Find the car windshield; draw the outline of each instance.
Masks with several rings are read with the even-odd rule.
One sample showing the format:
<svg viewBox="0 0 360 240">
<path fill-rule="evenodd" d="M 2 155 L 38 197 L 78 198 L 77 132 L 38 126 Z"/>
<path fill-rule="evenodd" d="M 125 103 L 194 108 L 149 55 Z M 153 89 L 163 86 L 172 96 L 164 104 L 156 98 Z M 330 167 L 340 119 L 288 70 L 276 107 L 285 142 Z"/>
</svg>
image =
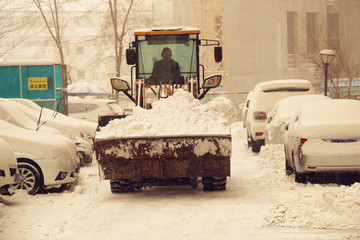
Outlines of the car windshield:
<svg viewBox="0 0 360 240">
<path fill-rule="evenodd" d="M 147 78 L 151 75 L 153 68 L 155 62 L 161 60 L 162 58 L 161 54 L 164 48 L 170 48 L 172 55 L 172 59 L 178 63 L 180 69 L 180 73 L 189 77 L 197 77 L 197 64 L 196 43 L 197 39 L 190 39 L 188 35 L 158 35 L 150 36 L 146 36 L 145 40 L 139 41 L 138 48 L 138 55 L 139 78 Z"/>
</svg>

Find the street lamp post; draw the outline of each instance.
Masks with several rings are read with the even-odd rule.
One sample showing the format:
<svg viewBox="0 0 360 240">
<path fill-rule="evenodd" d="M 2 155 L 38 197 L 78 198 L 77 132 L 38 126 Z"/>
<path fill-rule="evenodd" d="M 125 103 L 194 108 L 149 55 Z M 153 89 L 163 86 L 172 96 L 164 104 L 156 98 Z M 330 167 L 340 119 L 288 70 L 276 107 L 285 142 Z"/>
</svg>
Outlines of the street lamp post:
<svg viewBox="0 0 360 240">
<path fill-rule="evenodd" d="M 325 82 L 324 91 L 324 95 L 327 96 L 327 83 L 328 67 L 333 60 L 335 56 L 335 54 L 333 50 L 325 49 L 327 50 L 322 50 L 320 53 L 322 63 L 324 64 L 325 70 Z"/>
</svg>

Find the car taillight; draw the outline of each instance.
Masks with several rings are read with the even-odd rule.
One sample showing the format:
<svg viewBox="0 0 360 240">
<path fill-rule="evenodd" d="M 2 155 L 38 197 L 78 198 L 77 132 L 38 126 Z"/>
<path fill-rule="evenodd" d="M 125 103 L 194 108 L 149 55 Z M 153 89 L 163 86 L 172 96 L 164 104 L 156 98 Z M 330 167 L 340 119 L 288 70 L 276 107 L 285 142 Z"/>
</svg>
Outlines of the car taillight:
<svg viewBox="0 0 360 240">
<path fill-rule="evenodd" d="M 266 117 L 266 112 L 260 111 L 256 111 L 254 112 L 253 113 L 254 119 L 257 120 L 266 120 L 267 116 Z"/>
<path fill-rule="evenodd" d="M 116 112 L 110 112 L 105 115 L 109 116 L 113 116 L 120 115 Z"/>
<path fill-rule="evenodd" d="M 263 134 L 263 132 L 256 132 L 255 135 L 258 136 L 262 136 Z"/>
<path fill-rule="evenodd" d="M 301 146 L 309 139 L 304 138 L 300 138 L 299 142 L 299 146 Z"/>
</svg>

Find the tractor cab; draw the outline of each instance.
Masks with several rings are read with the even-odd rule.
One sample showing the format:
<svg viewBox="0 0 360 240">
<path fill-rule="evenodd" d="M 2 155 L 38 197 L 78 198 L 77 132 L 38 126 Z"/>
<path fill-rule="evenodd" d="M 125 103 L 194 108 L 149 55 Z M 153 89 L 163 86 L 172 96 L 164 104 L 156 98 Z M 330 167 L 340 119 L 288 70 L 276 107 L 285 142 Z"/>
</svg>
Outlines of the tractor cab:
<svg viewBox="0 0 360 240">
<path fill-rule="evenodd" d="M 131 84 L 119 78 L 111 78 L 111 83 L 113 88 L 118 91 L 122 91 L 139 106 L 146 108 L 151 108 L 151 103 L 161 98 L 165 98 L 172 94 L 176 88 L 181 88 L 192 93 L 194 97 L 199 99 L 203 98 L 210 89 L 218 86 L 221 81 L 221 75 L 213 75 L 205 79 L 204 76 L 204 66 L 199 63 L 199 46 L 214 46 L 214 54 L 216 63 L 222 61 L 222 49 L 218 40 L 203 40 L 199 39 L 200 30 L 193 28 L 175 27 L 177 28 L 167 28 L 145 29 L 134 31 L 135 41 L 131 42 L 126 52 L 126 56 L 127 64 L 134 65 L 131 72 Z"/>
</svg>

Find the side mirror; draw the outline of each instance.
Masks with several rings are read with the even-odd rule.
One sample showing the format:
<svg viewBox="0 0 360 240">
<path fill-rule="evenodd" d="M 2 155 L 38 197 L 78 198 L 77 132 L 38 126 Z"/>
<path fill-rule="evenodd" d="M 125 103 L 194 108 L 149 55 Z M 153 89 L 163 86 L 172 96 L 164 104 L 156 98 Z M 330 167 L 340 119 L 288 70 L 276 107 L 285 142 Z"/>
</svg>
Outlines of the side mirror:
<svg viewBox="0 0 360 240">
<path fill-rule="evenodd" d="M 222 60 L 222 47 L 220 46 L 216 47 L 214 47 L 214 50 L 215 62 L 221 62 Z"/>
<path fill-rule="evenodd" d="M 117 91 L 121 91 L 125 92 L 129 90 L 130 90 L 130 88 L 128 82 L 119 78 L 115 77 L 114 77 L 110 79 L 112 88 Z"/>
<path fill-rule="evenodd" d="M 207 77 L 204 81 L 202 88 L 206 89 L 215 88 L 221 83 L 222 75 L 214 75 Z"/>
<path fill-rule="evenodd" d="M 133 48 L 128 48 L 130 49 L 126 49 L 126 60 L 128 65 L 132 65 L 136 64 L 137 60 L 136 50 Z"/>
</svg>

